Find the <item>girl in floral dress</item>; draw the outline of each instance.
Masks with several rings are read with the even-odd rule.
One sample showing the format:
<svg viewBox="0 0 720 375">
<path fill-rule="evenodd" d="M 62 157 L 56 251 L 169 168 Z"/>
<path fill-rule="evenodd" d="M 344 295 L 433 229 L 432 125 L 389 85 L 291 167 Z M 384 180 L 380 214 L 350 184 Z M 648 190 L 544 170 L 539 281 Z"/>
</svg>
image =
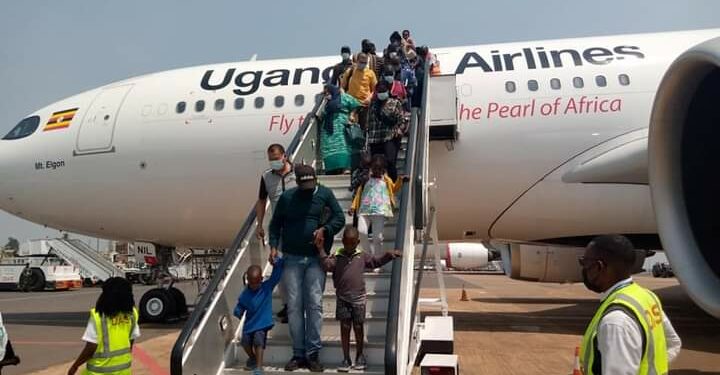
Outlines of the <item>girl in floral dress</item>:
<svg viewBox="0 0 720 375">
<path fill-rule="evenodd" d="M 383 155 L 374 155 L 372 161 L 369 180 L 356 192 L 350 212 L 352 216 L 356 211 L 359 217 L 358 224 L 358 229 L 361 235 L 361 248 L 368 251 L 372 254 L 383 254 L 383 232 L 386 219 L 392 218 L 395 205 L 395 193 L 402 187 L 402 177 L 394 181 L 387 175 L 385 159 Z M 373 236 L 371 245 L 369 240 L 368 229 L 371 225 Z"/>
</svg>

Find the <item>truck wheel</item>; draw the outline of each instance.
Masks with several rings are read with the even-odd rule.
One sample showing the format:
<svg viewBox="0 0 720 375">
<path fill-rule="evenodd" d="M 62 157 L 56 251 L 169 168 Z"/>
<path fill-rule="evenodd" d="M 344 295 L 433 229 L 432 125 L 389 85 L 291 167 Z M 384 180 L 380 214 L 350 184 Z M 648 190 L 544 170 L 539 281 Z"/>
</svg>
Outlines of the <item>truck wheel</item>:
<svg viewBox="0 0 720 375">
<path fill-rule="evenodd" d="M 140 317 L 142 321 L 160 323 L 158 322 L 163 322 L 168 318 L 173 315 L 176 310 L 176 303 L 171 293 L 164 289 L 157 288 L 147 291 L 142 297 L 140 303 Z"/>
<path fill-rule="evenodd" d="M 168 292 L 172 295 L 175 302 L 176 309 L 175 313 L 178 317 L 182 317 L 187 316 L 188 312 L 188 308 L 185 296 L 180 290 L 174 287 L 168 288 Z"/>
<path fill-rule="evenodd" d="M 661 276 L 661 273 L 658 264 L 654 264 L 652 268 L 652 273 L 653 277 L 657 278 Z"/>
<path fill-rule="evenodd" d="M 21 273 L 20 279 L 18 284 L 18 288 L 23 291 L 40 291 L 44 290 L 46 280 L 43 271 L 37 268 L 32 268 Z"/>
</svg>

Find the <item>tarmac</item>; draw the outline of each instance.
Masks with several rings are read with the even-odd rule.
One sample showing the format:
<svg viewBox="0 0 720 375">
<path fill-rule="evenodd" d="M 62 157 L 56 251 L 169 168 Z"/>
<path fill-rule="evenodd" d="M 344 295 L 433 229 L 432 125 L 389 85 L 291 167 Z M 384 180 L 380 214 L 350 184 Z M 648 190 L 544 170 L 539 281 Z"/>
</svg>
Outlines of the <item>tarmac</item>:
<svg viewBox="0 0 720 375">
<path fill-rule="evenodd" d="M 513 280 L 501 275 L 465 273 L 446 274 L 449 307 L 455 323 L 455 353 L 459 355 L 461 374 L 506 374 L 511 375 L 572 374 L 574 348 L 579 345 L 585 327 L 598 305 L 598 295 L 586 290 L 582 284 L 560 284 L 538 283 Z M 69 366 L 82 348 L 81 337 L 88 318 L 88 311 L 100 293 L 98 287 L 74 291 L 32 293 L 0 292 L 0 308 L 10 337 L 23 362 L 17 367 L 6 367 L 2 374 L 11 375 L 21 374 L 44 375 L 66 374 Z M 665 310 L 683 341 L 683 348 L 679 356 L 671 365 L 671 375 L 720 375 L 720 322 L 705 313 L 692 302 L 675 279 L 657 279 L 647 275 L 636 275 L 635 280 L 657 292 L 662 300 Z M 136 346 L 133 375 L 169 375 L 169 353 L 182 325 L 180 321 L 170 325 L 141 325 L 142 335 Z M 424 279 L 423 297 L 438 296 L 437 283 L 432 271 Z M 188 282 L 178 285 L 188 296 L 188 302 L 194 301 L 196 285 Z M 135 286 L 135 294 L 137 301 L 148 286 Z M 439 314 L 438 308 L 423 308 L 423 314 Z M 459 301 L 464 286 L 470 301 Z"/>
</svg>

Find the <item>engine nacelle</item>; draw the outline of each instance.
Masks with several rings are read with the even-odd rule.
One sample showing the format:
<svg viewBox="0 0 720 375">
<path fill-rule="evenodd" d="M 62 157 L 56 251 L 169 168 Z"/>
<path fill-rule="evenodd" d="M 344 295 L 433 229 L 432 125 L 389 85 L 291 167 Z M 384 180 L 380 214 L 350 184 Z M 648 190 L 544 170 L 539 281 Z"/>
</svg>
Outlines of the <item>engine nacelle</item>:
<svg viewBox="0 0 720 375">
<path fill-rule="evenodd" d="M 720 38 L 716 38 L 693 47 L 679 57 L 667 71 L 661 83 L 654 103 L 649 136 L 649 181 L 659 234 L 673 270 L 693 300 L 707 312 L 720 319 L 720 221 L 718 217 L 720 210 L 720 176 L 715 168 L 716 162 L 720 162 L 720 153 L 715 141 L 720 139 L 720 56 Z"/>
<path fill-rule="evenodd" d="M 447 243 L 445 250 L 445 259 L 446 267 L 459 270 L 463 270 L 478 269 L 487 266 L 489 259 L 489 251 L 482 243 Z"/>
<path fill-rule="evenodd" d="M 514 279 L 531 281 L 564 283 L 582 281 L 582 269 L 577 260 L 585 253 L 585 247 L 556 246 L 548 245 L 511 244 L 509 253 L 510 259 L 510 269 L 508 276 Z M 643 272 L 642 267 L 648 253 L 644 250 L 636 250 L 636 261 L 633 273 Z"/>
</svg>

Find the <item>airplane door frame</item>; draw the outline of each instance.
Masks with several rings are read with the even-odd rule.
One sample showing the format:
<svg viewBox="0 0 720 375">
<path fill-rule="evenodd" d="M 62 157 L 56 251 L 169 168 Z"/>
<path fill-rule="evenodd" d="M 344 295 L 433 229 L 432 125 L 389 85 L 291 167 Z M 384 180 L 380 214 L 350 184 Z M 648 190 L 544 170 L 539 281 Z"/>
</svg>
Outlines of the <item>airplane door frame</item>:
<svg viewBox="0 0 720 375">
<path fill-rule="evenodd" d="M 128 95 L 134 86 L 133 83 L 102 89 L 94 99 L 84 116 L 76 138 L 75 147 L 73 151 L 73 156 L 89 155 L 115 152 L 114 139 L 114 133 L 117 123 L 119 113 Z"/>
</svg>

